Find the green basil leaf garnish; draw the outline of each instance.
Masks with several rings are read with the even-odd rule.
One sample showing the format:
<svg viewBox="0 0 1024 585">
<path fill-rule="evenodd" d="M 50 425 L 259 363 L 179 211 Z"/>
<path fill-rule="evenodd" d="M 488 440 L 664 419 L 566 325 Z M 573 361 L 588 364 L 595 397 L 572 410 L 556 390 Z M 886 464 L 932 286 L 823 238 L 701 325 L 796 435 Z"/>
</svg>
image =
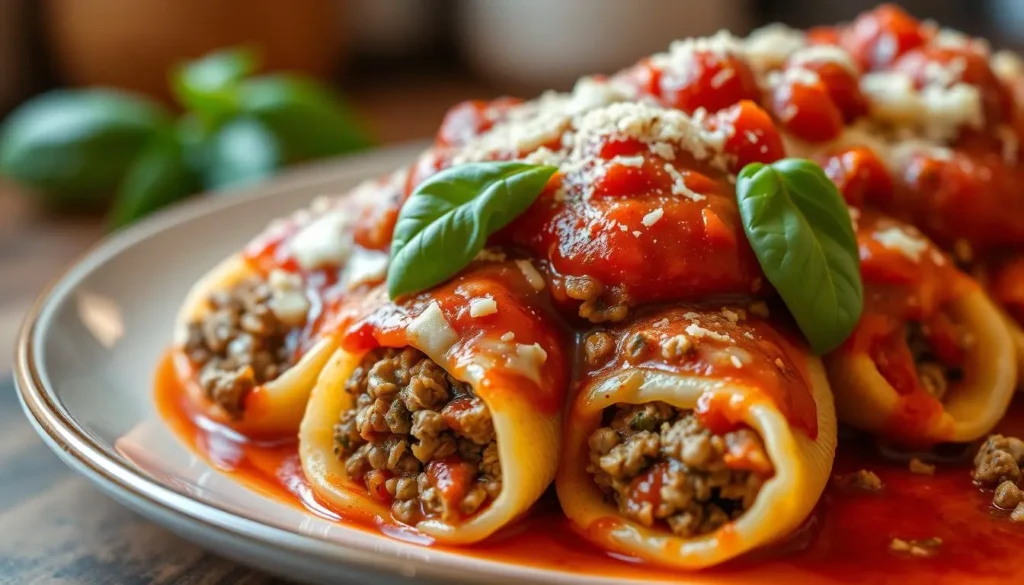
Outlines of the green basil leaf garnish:
<svg viewBox="0 0 1024 585">
<path fill-rule="evenodd" d="M 391 259 L 387 277 L 388 291 L 391 298 L 427 289 L 448 279 L 470 263 L 484 247 L 489 236 L 509 223 L 527 209 L 539 195 L 558 168 L 517 162 L 478 162 L 459 165 L 441 171 L 419 185 L 400 210 L 391 245 Z"/>
<path fill-rule="evenodd" d="M 859 321 L 863 307 L 863 295 L 857 242 L 847 208 L 836 187 L 818 165 L 806 160 L 786 159 L 767 165 L 755 163 L 747 165 L 738 176 L 737 195 L 745 232 L 767 278 L 779 293 L 815 352 L 821 355 L 835 349 L 849 336 Z"/>
</svg>

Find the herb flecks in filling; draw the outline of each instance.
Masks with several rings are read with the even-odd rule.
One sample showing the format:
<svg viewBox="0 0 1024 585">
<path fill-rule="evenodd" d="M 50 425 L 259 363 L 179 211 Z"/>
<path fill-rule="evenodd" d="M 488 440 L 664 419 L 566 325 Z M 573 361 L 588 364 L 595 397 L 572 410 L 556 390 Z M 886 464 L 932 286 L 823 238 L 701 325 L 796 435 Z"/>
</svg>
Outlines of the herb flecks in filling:
<svg viewBox="0 0 1024 585">
<path fill-rule="evenodd" d="M 401 523 L 414 524 L 424 518 L 437 518 L 451 523 L 477 512 L 489 501 L 497 497 L 501 489 L 501 470 L 492 418 L 485 403 L 474 395 L 469 385 L 454 378 L 422 353 L 412 348 L 396 349 L 376 349 L 365 356 L 343 389 L 356 398 L 353 407 L 344 411 L 334 431 L 336 454 L 343 459 L 350 477 L 365 484 L 371 494 L 391 503 L 392 516 Z"/>
<path fill-rule="evenodd" d="M 702 425 L 693 411 L 678 409 L 659 401 L 640 405 L 617 405 L 605 411 L 606 425 L 595 430 L 589 437 L 590 463 L 587 469 L 598 486 L 616 504 L 623 515 L 647 527 L 663 524 L 677 536 L 694 537 L 713 532 L 745 512 L 753 504 L 767 476 L 752 471 L 729 468 L 726 454 L 740 452 L 751 461 L 769 462 L 760 437 L 751 429 L 740 429 L 720 435 L 713 434 Z"/>
<path fill-rule="evenodd" d="M 241 417 L 246 396 L 257 386 L 275 379 L 292 364 L 294 349 L 289 342 L 289 334 L 305 320 L 304 314 L 288 324 L 272 310 L 274 303 L 274 291 L 265 279 L 255 277 L 244 280 L 230 289 L 212 293 L 207 300 L 209 310 L 200 318 L 188 324 L 185 353 L 198 369 L 198 381 L 206 396 L 234 418 Z"/>
</svg>

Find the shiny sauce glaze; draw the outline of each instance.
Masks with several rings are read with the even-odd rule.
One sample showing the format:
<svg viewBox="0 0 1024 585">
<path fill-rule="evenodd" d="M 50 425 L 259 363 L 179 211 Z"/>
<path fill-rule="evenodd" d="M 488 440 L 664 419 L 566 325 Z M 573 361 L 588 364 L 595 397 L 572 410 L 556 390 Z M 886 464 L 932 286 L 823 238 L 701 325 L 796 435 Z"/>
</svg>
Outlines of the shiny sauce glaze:
<svg viewBox="0 0 1024 585">
<path fill-rule="evenodd" d="M 168 357 L 157 371 L 155 400 L 162 418 L 189 449 L 217 468 L 263 496 L 351 528 L 465 556 L 492 561 L 595 576 L 659 581 L 727 584 L 777 582 L 798 584 L 849 583 L 898 583 L 913 584 L 1010 583 L 1024 579 L 1024 566 L 1015 561 L 1024 544 L 1024 525 L 1010 523 L 1005 514 L 990 507 L 991 493 L 974 487 L 969 474 L 972 449 L 939 464 L 935 475 L 919 475 L 909 472 L 906 461 L 883 457 L 873 445 L 857 438 L 843 437 L 833 473 L 843 474 L 865 469 L 875 472 L 886 485 L 879 495 L 830 486 L 813 514 L 789 540 L 712 569 L 683 575 L 598 549 L 576 533 L 561 512 L 553 492 L 546 493 L 526 517 L 480 544 L 455 548 L 435 544 L 414 531 L 348 510 L 342 514 L 329 508 L 314 495 L 300 468 L 296 443 L 261 444 L 239 440 L 238 435 L 197 419 L 200 415 L 185 400 Z M 935 536 L 943 540 L 936 556 L 925 558 L 910 557 L 888 550 L 893 538 L 926 540 Z M 1024 435 L 1024 400 L 1017 399 L 997 431 L 1016 436 Z"/>
<path fill-rule="evenodd" d="M 648 311 L 625 324 L 604 331 L 614 340 L 615 348 L 606 358 L 584 366 L 580 378 L 581 387 L 610 373 L 636 368 L 659 370 L 675 374 L 696 376 L 709 381 L 720 380 L 746 387 L 750 391 L 742 396 L 707 394 L 702 397 L 696 409 L 701 422 L 714 433 L 721 434 L 737 429 L 752 401 L 764 400 L 773 404 L 793 426 L 812 438 L 817 437 L 817 413 L 807 373 L 804 368 L 805 351 L 793 335 L 787 332 L 788 324 L 768 322 L 748 315 L 744 308 L 700 308 L 674 307 Z M 664 342 L 677 336 L 699 339 L 684 355 L 667 360 L 662 352 Z M 575 414 L 570 419 L 580 420 Z"/>
<path fill-rule="evenodd" d="M 566 279 L 585 277 L 596 280 L 605 288 L 615 288 L 631 307 L 655 301 L 698 300 L 717 295 L 764 295 L 767 291 L 756 259 L 746 240 L 735 199 L 734 173 L 750 162 L 770 162 L 782 157 L 781 141 L 770 119 L 762 109 L 746 101 L 705 120 L 705 129 L 731 137 L 722 143 L 725 168 L 717 167 L 666 141 L 675 153 L 671 162 L 652 152 L 648 142 L 614 136 L 601 136 L 579 147 L 577 153 L 589 161 L 592 167 L 552 182 L 552 187 L 517 221 L 496 238 L 520 247 L 545 260 L 552 273 L 556 298 L 565 298 Z"/>
<path fill-rule="evenodd" d="M 541 279 L 527 260 L 500 262 L 477 262 L 446 283 L 421 294 L 393 303 L 388 300 L 382 286 L 358 302 L 347 302 L 338 307 L 324 328 L 324 333 L 339 336 L 343 348 L 358 355 L 378 347 L 405 347 L 413 344 L 411 324 L 435 303 L 453 335 L 451 347 L 444 350 L 444 365 L 453 375 L 465 380 L 478 378 L 473 368 L 486 376 L 473 385 L 476 391 L 485 395 L 492 408 L 499 408 L 501 398 L 497 390 L 512 391 L 528 396 L 533 407 L 544 413 L 560 412 L 565 400 L 564 391 L 569 373 L 564 349 L 566 336 L 543 291 L 543 281 L 531 282 L 531 278 Z M 474 303 L 493 303 L 493 311 L 479 311 L 474 317 Z M 426 344 L 421 338 L 415 345 L 422 347 Z"/>
<path fill-rule="evenodd" d="M 868 355 L 880 373 L 900 396 L 900 402 L 887 425 L 896 436 L 913 436 L 943 412 L 942 403 L 927 392 L 918 379 L 916 361 L 907 340 L 907 326 L 919 327 L 928 346 L 939 361 L 950 368 L 961 365 L 964 355 L 961 341 L 964 334 L 945 309 L 952 302 L 973 290 L 977 285 L 957 269 L 951 260 L 928 242 L 915 228 L 870 211 L 854 212 L 865 300 L 862 317 L 856 329 L 838 351 Z"/>
</svg>

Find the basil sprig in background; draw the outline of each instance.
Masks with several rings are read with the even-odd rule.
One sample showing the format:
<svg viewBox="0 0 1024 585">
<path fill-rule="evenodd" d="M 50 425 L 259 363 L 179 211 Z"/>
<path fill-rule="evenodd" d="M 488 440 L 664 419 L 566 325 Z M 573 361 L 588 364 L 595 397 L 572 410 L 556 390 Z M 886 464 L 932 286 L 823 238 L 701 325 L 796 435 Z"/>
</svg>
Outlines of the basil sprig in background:
<svg viewBox="0 0 1024 585">
<path fill-rule="evenodd" d="M 36 97 L 15 110 L 0 128 L 0 173 L 30 188 L 51 203 L 63 207 L 96 207 L 114 197 L 110 220 L 113 227 L 124 225 L 154 210 L 198 191 L 235 186 L 268 176 L 286 164 L 363 149 L 370 144 L 349 110 L 326 87 L 302 77 L 283 74 L 252 76 L 259 66 L 255 53 L 245 49 L 232 49 L 183 65 L 171 74 L 171 87 L 185 111 L 177 120 L 160 105 L 137 95 L 109 89 L 58 90 Z"/>
<path fill-rule="evenodd" d="M 767 278 L 780 295 L 815 352 L 821 355 L 834 349 L 848 337 L 860 319 L 863 307 L 863 295 L 857 242 L 847 208 L 833 183 L 815 163 L 797 159 L 785 159 L 769 165 L 757 163 L 746 166 L 738 176 L 737 197 L 746 235 Z"/>
<path fill-rule="evenodd" d="M 537 198 L 558 168 L 517 162 L 479 162 L 459 165 L 443 170 L 420 184 L 402 207 L 398 217 L 391 245 L 391 257 L 387 278 L 388 292 L 392 298 L 426 289 L 445 281 L 470 263 L 485 246 L 488 237 L 524 212 Z"/>
</svg>

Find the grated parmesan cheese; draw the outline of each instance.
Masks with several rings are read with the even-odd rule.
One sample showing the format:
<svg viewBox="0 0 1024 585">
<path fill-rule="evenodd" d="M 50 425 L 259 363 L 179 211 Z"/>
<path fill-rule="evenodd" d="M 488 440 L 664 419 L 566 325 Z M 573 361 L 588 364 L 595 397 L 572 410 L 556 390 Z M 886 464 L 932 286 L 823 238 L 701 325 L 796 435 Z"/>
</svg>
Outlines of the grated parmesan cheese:
<svg viewBox="0 0 1024 585">
<path fill-rule="evenodd" d="M 853 75 L 859 75 L 858 68 L 848 52 L 838 45 L 813 45 L 802 48 L 794 52 L 789 59 L 790 66 L 799 68 L 811 64 L 824 64 L 829 63 L 837 65 L 845 69 Z"/>
<path fill-rule="evenodd" d="M 647 214 L 642 218 L 642 222 L 644 226 L 650 227 L 657 223 L 663 216 L 664 214 L 663 208 L 660 207 Z"/>
<path fill-rule="evenodd" d="M 694 201 L 701 201 L 707 198 L 703 195 L 695 192 L 686 185 L 684 178 L 674 166 L 670 164 L 665 164 L 664 168 L 673 180 L 672 191 L 673 195 L 682 195 Z"/>
<path fill-rule="evenodd" d="M 531 261 L 526 259 L 515 260 L 516 265 L 517 265 L 529 284 L 537 291 L 543 290 L 545 286 L 545 280 L 538 270 L 534 267 Z"/>
<path fill-rule="evenodd" d="M 714 75 L 710 81 L 711 87 L 718 89 L 736 74 L 732 69 L 724 68 Z"/>
<path fill-rule="evenodd" d="M 645 159 L 640 154 L 635 156 L 614 156 L 609 162 L 613 164 L 617 164 L 622 166 L 633 167 L 637 168 L 642 167 Z"/>
<path fill-rule="evenodd" d="M 722 308 L 721 313 L 729 322 L 734 324 L 738 323 L 741 319 L 745 318 L 745 312 L 741 309 L 738 311 L 734 311 L 727 308 Z"/>
<path fill-rule="evenodd" d="M 498 248 L 483 248 L 474 258 L 475 261 L 494 262 L 504 262 L 507 257 L 505 253 Z"/>
<path fill-rule="evenodd" d="M 471 317 L 476 318 L 485 316 L 497 313 L 498 308 L 495 300 L 488 297 L 471 299 L 469 304 Z"/>
<path fill-rule="evenodd" d="M 882 122 L 921 133 L 926 139 L 942 142 L 947 142 L 956 138 L 962 127 L 980 128 L 985 124 L 980 92 L 977 87 L 959 82 L 947 87 L 928 85 L 920 90 L 916 89 L 912 80 L 908 75 L 897 72 L 875 72 L 863 75 L 859 86 L 868 100 L 872 117 Z"/>
<path fill-rule="evenodd" d="M 772 87 L 797 85 L 806 86 L 812 86 L 821 82 L 820 76 L 815 72 L 811 70 L 799 67 L 791 67 L 779 72 L 772 72 L 767 76 L 768 85 Z"/>
<path fill-rule="evenodd" d="M 693 338 L 708 338 L 723 342 L 729 343 L 733 342 L 732 338 L 727 335 L 716 332 L 702 327 L 696 323 L 692 323 L 686 327 L 685 332 Z"/>
</svg>

